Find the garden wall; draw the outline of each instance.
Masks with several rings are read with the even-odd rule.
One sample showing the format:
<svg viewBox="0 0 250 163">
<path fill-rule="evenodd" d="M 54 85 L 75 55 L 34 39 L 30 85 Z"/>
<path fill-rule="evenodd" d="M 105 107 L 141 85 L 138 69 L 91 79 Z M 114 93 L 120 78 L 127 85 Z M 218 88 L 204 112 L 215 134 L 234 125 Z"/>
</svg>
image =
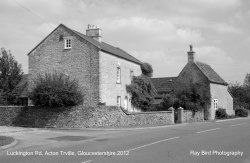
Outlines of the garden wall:
<svg viewBox="0 0 250 163">
<path fill-rule="evenodd" d="M 127 127 L 132 126 L 136 127 L 141 126 L 146 126 L 165 125 L 174 123 L 174 115 L 172 111 L 153 112 L 133 113 L 128 113 L 124 112 L 121 108 L 114 107 L 102 106 L 96 108 L 92 107 L 80 106 L 75 107 L 59 108 L 52 110 L 47 108 L 33 107 L 0 107 L 0 125 L 15 126 L 38 127 L 45 127 L 68 128 L 86 128 L 93 127 L 97 128 L 104 127 Z M 55 111 L 59 109 L 63 111 Z"/>
<path fill-rule="evenodd" d="M 195 112 L 194 115 L 192 111 L 188 110 L 183 110 L 183 121 L 182 121 L 183 123 L 190 122 L 195 122 L 204 121 L 204 112 L 202 111 Z"/>
</svg>

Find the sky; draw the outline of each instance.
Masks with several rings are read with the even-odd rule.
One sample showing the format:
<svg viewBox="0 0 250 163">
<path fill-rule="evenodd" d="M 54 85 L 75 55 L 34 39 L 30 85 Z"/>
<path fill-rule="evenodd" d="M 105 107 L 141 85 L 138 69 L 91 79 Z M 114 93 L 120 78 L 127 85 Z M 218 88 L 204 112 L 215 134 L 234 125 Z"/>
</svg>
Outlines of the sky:
<svg viewBox="0 0 250 163">
<path fill-rule="evenodd" d="M 126 51 L 143 62 L 147 62 L 152 65 L 154 72 L 154 77 L 170 77 L 178 75 L 187 62 L 187 51 L 189 51 L 189 45 L 193 44 L 193 49 L 196 53 L 196 60 L 209 64 L 223 79 L 230 83 L 242 83 L 246 74 L 250 72 L 250 1 L 244 0 L 136 0 L 0 0 L 0 47 L 11 51 L 17 60 L 22 66 L 23 72 L 28 73 L 28 58 L 27 54 L 54 29 L 61 23 L 84 34 L 88 24 L 97 25 L 102 29 L 102 40 L 114 46 L 119 47 Z"/>
</svg>

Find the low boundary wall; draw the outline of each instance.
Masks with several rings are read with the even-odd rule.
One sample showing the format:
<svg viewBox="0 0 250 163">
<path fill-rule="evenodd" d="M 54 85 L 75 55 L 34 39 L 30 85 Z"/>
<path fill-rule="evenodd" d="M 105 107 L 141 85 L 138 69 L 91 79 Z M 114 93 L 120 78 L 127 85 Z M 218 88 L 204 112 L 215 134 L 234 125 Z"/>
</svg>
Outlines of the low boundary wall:
<svg viewBox="0 0 250 163">
<path fill-rule="evenodd" d="M 116 107 L 100 106 L 96 108 L 83 106 L 70 107 L 64 108 L 51 109 L 39 107 L 4 107 L 0 106 L 0 125 L 11 126 L 15 126 L 38 127 L 42 128 L 44 127 L 67 128 L 87 128 L 92 127 L 96 128 L 115 127 L 127 127 L 132 126 L 136 127 L 143 126 L 151 126 L 173 124 L 174 122 L 174 111 L 162 111 L 135 113 L 128 113 L 120 108 Z M 64 111 L 55 111 L 59 109 Z"/>
<path fill-rule="evenodd" d="M 182 120 L 181 124 L 182 123 L 197 122 L 204 121 L 204 112 L 202 111 L 198 111 L 194 113 L 192 111 L 188 110 L 183 110 Z"/>
</svg>

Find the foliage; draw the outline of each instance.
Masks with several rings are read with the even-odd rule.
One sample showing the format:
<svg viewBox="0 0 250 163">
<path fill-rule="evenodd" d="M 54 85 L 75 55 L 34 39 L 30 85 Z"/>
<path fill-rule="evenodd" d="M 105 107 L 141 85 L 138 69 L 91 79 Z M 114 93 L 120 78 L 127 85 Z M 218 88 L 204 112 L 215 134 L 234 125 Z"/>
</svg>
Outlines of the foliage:
<svg viewBox="0 0 250 163">
<path fill-rule="evenodd" d="M 41 75 L 40 74 L 35 82 L 36 86 L 31 93 L 30 97 L 36 106 L 47 106 L 51 107 L 66 106 L 72 106 L 77 105 L 83 102 L 83 96 L 80 90 L 79 89 L 78 82 L 75 80 L 70 80 L 70 78 L 61 73 L 57 73 L 51 74 L 47 73 L 43 76 Z"/>
<path fill-rule="evenodd" d="M 140 108 L 145 111 L 148 111 L 154 100 L 154 98 L 156 94 L 156 90 L 153 85 L 152 82 L 149 77 L 145 76 L 146 75 L 142 75 L 140 76 L 134 76 L 131 82 L 131 84 L 126 86 L 126 88 L 127 92 L 131 94 L 131 102 L 133 105 L 134 106 Z"/>
<path fill-rule="evenodd" d="M 162 110 L 167 110 L 171 107 L 173 106 L 175 98 L 174 100 L 174 97 L 168 94 L 164 96 L 161 103 L 160 104 L 160 108 L 161 106 Z"/>
<path fill-rule="evenodd" d="M 14 57 L 11 53 L 10 51 L 7 51 L 3 48 L 2 47 L 0 54 L 0 104 L 6 104 L 4 105 L 13 104 L 15 97 L 15 96 L 12 92 L 14 88 L 15 88 L 22 78 L 23 71 L 22 73 L 21 65 L 16 61 Z"/>
<path fill-rule="evenodd" d="M 138 76 L 134 76 L 132 80 L 130 85 L 126 85 L 126 89 L 127 91 L 131 96 L 131 101 L 132 105 L 143 110 L 144 111 L 149 111 L 151 110 L 153 101 L 156 94 L 156 90 L 152 82 L 150 77 L 152 76 L 153 70 L 151 65 L 147 63 L 145 63 L 141 65 L 141 67 L 142 75 Z"/>
<path fill-rule="evenodd" d="M 235 112 L 235 116 L 244 117 L 248 117 L 248 110 L 243 108 L 243 107 L 238 106 L 237 108 L 236 106 Z"/>
<path fill-rule="evenodd" d="M 175 107 L 179 107 L 180 106 L 187 110 L 193 110 L 191 111 L 196 112 L 199 110 L 205 109 L 210 103 L 210 99 L 209 88 L 205 85 L 197 83 L 194 83 L 190 81 L 189 83 L 184 83 L 182 82 L 178 83 L 178 88 L 176 88 L 175 93 L 176 98 L 179 100 L 175 102 Z"/>
<path fill-rule="evenodd" d="M 168 94 L 164 96 L 161 103 L 160 104 L 159 108 L 157 109 L 167 111 L 170 107 L 174 107 L 172 108 L 176 109 L 180 107 L 179 99 L 177 98 L 172 94 Z"/>
<path fill-rule="evenodd" d="M 215 114 L 217 119 L 224 119 L 228 118 L 228 116 L 226 112 L 226 109 L 219 108 L 216 110 L 216 114 Z"/>
<path fill-rule="evenodd" d="M 250 86 L 244 86 L 237 83 L 233 84 L 230 84 L 229 89 L 229 91 L 233 97 L 234 101 L 234 108 L 237 108 L 238 106 L 250 110 Z"/>
<path fill-rule="evenodd" d="M 148 63 L 143 63 L 141 66 L 141 70 L 143 75 L 150 77 L 152 77 L 153 71 L 153 70 L 152 66 Z"/>
</svg>

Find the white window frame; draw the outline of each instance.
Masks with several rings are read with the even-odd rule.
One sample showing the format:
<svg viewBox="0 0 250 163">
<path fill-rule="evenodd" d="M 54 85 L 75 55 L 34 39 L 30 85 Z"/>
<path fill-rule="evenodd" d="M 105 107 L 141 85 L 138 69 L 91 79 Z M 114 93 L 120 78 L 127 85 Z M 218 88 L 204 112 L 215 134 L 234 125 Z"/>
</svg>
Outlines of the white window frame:
<svg viewBox="0 0 250 163">
<path fill-rule="evenodd" d="M 117 96 L 117 106 L 120 107 L 121 107 L 121 96 Z"/>
<path fill-rule="evenodd" d="M 218 99 L 214 99 L 213 101 L 213 105 L 215 110 L 218 109 Z"/>
<path fill-rule="evenodd" d="M 129 97 L 125 96 L 124 101 L 124 109 L 127 110 L 128 110 L 128 98 Z"/>
<path fill-rule="evenodd" d="M 117 81 L 115 82 L 120 83 L 121 83 L 121 67 L 119 66 L 117 66 Z"/>
<path fill-rule="evenodd" d="M 64 41 L 64 49 L 71 49 L 72 47 L 72 40 L 69 38 L 65 38 Z"/>
</svg>

